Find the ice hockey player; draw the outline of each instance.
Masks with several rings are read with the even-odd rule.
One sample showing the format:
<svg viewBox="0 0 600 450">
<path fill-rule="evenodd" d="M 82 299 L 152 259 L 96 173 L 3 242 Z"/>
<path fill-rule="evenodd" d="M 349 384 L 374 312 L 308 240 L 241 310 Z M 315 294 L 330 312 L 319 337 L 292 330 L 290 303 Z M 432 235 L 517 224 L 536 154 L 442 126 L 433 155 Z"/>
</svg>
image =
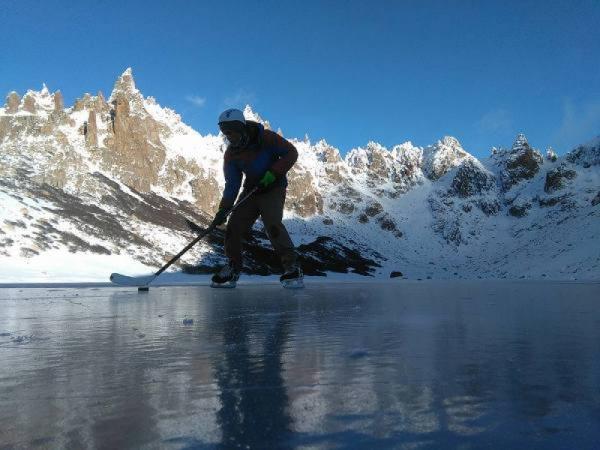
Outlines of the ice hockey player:
<svg viewBox="0 0 600 450">
<path fill-rule="evenodd" d="M 235 109 L 228 109 L 219 116 L 218 126 L 228 142 L 224 157 L 224 168 L 225 186 L 219 208 L 213 223 L 218 226 L 224 223 L 241 187 L 243 174 L 245 178 L 241 198 L 257 186 L 257 191 L 232 212 L 227 223 L 225 238 L 225 253 L 229 262 L 212 276 L 212 287 L 235 287 L 242 267 L 242 238 L 249 232 L 260 214 L 264 227 L 276 253 L 280 257 L 284 271 L 280 279 L 284 287 L 303 287 L 303 276 L 294 246 L 282 221 L 287 185 L 286 174 L 296 161 L 298 154 L 294 145 L 274 132 L 264 128 L 262 124 L 245 119 L 242 111 Z"/>
</svg>

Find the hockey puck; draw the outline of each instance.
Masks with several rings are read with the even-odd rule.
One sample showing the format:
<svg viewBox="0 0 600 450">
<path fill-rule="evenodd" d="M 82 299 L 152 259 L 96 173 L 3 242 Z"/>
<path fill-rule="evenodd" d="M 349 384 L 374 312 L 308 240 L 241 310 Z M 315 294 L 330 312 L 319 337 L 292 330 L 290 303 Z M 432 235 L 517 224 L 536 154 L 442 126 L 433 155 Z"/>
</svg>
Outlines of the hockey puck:
<svg viewBox="0 0 600 450">
<path fill-rule="evenodd" d="M 138 287 L 138 292 L 145 292 L 149 291 L 149 287 L 148 286 L 144 286 L 142 287 Z"/>
</svg>

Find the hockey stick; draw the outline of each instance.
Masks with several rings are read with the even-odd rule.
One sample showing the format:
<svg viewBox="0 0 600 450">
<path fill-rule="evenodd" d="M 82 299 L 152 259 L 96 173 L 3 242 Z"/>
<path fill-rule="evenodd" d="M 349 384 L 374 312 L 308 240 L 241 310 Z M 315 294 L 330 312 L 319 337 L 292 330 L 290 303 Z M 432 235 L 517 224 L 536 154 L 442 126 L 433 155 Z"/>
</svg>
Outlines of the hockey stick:
<svg viewBox="0 0 600 450">
<path fill-rule="evenodd" d="M 216 229 L 217 225 L 215 225 L 214 220 L 209 227 L 192 241 L 155 273 L 151 275 L 143 277 L 132 277 L 116 273 L 110 274 L 110 281 L 117 285 L 126 286 L 138 286 L 138 290 L 148 290 L 148 285 L 161 274 L 199 241 Z M 259 189 L 255 187 L 227 211 L 226 217 L 227 217 Z"/>
</svg>

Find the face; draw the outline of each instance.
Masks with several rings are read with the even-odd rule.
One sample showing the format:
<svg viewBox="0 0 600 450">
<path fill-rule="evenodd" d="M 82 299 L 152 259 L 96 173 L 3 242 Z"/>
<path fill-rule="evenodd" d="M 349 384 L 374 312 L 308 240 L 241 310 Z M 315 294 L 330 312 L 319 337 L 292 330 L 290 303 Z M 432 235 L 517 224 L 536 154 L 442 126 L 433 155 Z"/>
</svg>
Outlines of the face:
<svg viewBox="0 0 600 450">
<path fill-rule="evenodd" d="M 223 133 L 227 140 L 232 146 L 236 147 L 240 145 L 242 140 L 242 134 L 232 130 L 227 130 L 223 132 Z"/>
</svg>

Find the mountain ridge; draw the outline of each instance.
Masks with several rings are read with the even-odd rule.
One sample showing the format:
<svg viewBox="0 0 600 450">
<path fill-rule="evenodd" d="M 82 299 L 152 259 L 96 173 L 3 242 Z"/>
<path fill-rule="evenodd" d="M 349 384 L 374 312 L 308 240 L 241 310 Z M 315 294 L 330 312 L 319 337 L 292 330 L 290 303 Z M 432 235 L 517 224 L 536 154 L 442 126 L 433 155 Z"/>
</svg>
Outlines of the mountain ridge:
<svg viewBox="0 0 600 450">
<path fill-rule="evenodd" d="M 595 199 L 600 197 L 600 138 L 596 138 L 560 157 L 547 150 L 547 158 L 528 143 L 525 135 L 518 135 L 511 149 L 492 149 L 490 157 L 480 160 L 466 151 L 455 137 L 447 136 L 424 148 L 407 142 L 388 148 L 372 141 L 343 155 L 324 140 L 291 139 L 301 154 L 290 174 L 285 220 L 295 242 L 304 252 L 305 263 L 318 271 L 319 260 L 325 266 L 325 241 L 330 248 L 356 250 L 374 264 L 343 265 L 344 255 L 328 267 L 383 277 L 397 269 L 410 278 L 551 276 L 557 278 L 598 277 L 599 257 L 590 250 L 600 242 Z M 65 109 L 60 91 L 51 94 L 45 84 L 40 92 L 29 90 L 22 98 L 12 91 L 0 113 L 0 197 L 10 206 L 0 217 L 0 258 L 21 260 L 26 266 L 48 251 L 73 250 L 79 257 L 95 252 L 108 258 L 123 257 L 131 266 L 155 268 L 169 255 L 177 252 L 194 235 L 185 230 L 184 217 L 206 225 L 215 212 L 224 183 L 221 166 L 225 144 L 221 135 L 201 135 L 184 123 L 175 111 L 161 107 L 153 97 L 144 97 L 137 88 L 130 68 L 116 80 L 108 101 L 100 91 L 95 97 L 87 94 Z M 192 250 L 179 267 L 204 267 L 207 271 L 224 261 L 218 238 Z M 259 222 L 255 228 L 251 252 L 264 256 L 269 244 Z M 260 266 L 258 257 L 245 270 L 263 274 L 279 270 L 276 261 Z M 559 242 L 540 236 L 540 232 L 552 226 L 571 239 Z M 271 125 L 246 105 L 247 118 Z M 79 212 L 73 217 L 64 212 L 67 204 L 78 204 Z M 54 230 L 54 239 L 41 239 L 39 229 Z M 103 239 L 108 227 L 119 231 L 115 237 Z M 102 225 L 88 226 L 95 218 L 101 218 Z M 309 260 L 311 250 L 321 255 Z"/>
</svg>

